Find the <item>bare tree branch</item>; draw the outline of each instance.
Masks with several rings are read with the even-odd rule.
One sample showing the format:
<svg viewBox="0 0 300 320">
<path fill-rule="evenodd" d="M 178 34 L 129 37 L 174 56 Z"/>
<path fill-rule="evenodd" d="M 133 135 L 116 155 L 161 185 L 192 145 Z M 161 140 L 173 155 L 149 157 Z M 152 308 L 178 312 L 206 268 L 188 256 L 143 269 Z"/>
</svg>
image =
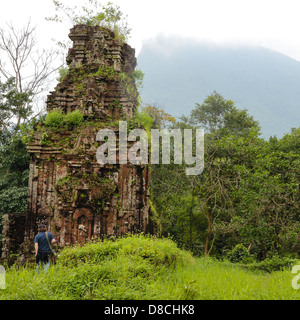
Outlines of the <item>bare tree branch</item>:
<svg viewBox="0 0 300 320">
<path fill-rule="evenodd" d="M 51 81 L 51 76 L 61 67 L 62 63 L 59 63 L 58 54 L 55 50 L 43 50 L 41 51 L 37 50 L 37 42 L 35 34 L 36 30 L 36 27 L 31 25 L 30 19 L 27 24 L 20 30 L 16 29 L 12 23 L 8 23 L 6 29 L 0 29 L 0 73 L 7 81 L 14 77 L 16 90 L 20 93 L 25 93 L 30 94 L 32 101 L 26 101 L 20 108 L 19 112 L 14 115 L 17 130 L 24 119 L 24 114 L 29 114 L 23 112 L 32 108 L 32 102 L 37 104 L 43 91 L 49 88 Z M 57 66 L 53 66 L 55 62 Z M 5 124 L 9 127 L 8 123 Z"/>
</svg>

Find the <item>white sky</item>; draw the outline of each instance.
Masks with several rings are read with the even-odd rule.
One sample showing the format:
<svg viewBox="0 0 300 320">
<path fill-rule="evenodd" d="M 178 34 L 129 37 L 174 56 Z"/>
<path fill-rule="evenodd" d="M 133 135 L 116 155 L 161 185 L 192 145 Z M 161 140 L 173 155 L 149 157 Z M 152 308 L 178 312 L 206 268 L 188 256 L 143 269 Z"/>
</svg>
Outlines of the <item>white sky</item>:
<svg viewBox="0 0 300 320">
<path fill-rule="evenodd" d="M 124 14 L 128 14 L 128 22 L 133 31 L 129 44 L 135 48 L 138 55 L 142 45 L 142 41 L 150 38 L 160 33 L 185 36 L 223 44 L 225 43 L 259 45 L 275 50 L 290 56 L 300 61 L 300 0 L 186 0 L 182 1 L 174 0 L 115 0 L 114 3 L 119 5 Z M 0 13 L 0 26 L 5 26 L 5 22 L 9 21 L 20 26 L 25 25 L 30 16 L 33 24 L 37 24 L 38 39 L 42 46 L 54 45 L 50 38 L 61 39 L 68 34 L 70 25 L 57 24 L 53 22 L 47 22 L 44 18 L 55 13 L 52 0 L 1 0 Z M 86 2 L 85 0 L 60 0 L 71 6 L 76 4 L 80 6 Z"/>
</svg>

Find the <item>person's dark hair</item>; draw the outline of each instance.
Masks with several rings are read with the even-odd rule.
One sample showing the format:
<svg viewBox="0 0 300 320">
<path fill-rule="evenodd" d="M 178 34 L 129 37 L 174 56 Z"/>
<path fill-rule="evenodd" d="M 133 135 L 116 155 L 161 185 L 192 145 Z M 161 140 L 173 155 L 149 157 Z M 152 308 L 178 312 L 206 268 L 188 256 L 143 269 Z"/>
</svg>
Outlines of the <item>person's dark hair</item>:
<svg viewBox="0 0 300 320">
<path fill-rule="evenodd" d="M 38 232 L 43 232 L 47 231 L 47 228 L 45 224 L 42 224 L 38 226 Z"/>
</svg>

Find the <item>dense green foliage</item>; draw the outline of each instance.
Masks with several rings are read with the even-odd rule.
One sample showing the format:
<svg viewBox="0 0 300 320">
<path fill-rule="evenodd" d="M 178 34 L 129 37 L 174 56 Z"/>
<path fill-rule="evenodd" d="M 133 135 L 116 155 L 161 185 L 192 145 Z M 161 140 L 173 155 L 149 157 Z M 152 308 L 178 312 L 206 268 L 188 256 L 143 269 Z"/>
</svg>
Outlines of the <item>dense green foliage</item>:
<svg viewBox="0 0 300 320">
<path fill-rule="evenodd" d="M 6 277 L 6 290 L 0 290 L 0 299 L 43 300 L 47 299 L 62 300 L 80 299 L 131 300 L 137 299 L 142 300 L 182 300 L 201 299 L 205 300 L 218 299 L 299 299 L 300 292 L 292 288 L 291 283 L 293 276 L 288 268 L 270 273 L 266 273 L 259 271 L 251 272 L 225 261 L 221 262 L 211 258 L 194 258 L 187 252 L 180 250 L 171 240 L 146 237 L 141 235 L 95 243 L 87 244 L 81 247 L 66 248 L 61 253 L 56 264 L 52 266 L 46 274 L 43 270 L 39 273 L 29 266 L 19 268 L 15 266 L 7 270 Z"/>
<path fill-rule="evenodd" d="M 268 141 L 261 138 L 258 123 L 244 110 L 238 110 L 231 101 L 226 100 L 215 92 L 201 104 L 197 104 L 190 117 L 184 117 L 174 125 L 178 128 L 187 128 L 206 127 L 204 172 L 200 175 L 187 177 L 184 172 L 185 167 L 172 164 L 152 166 L 152 199 L 160 224 L 159 232 L 163 235 L 171 235 L 176 242 L 198 254 L 213 255 L 220 257 L 239 244 L 243 244 L 255 259 L 260 260 L 275 256 L 298 256 L 300 248 L 299 186 L 300 170 L 299 129 L 295 129 L 281 139 L 273 138 Z"/>
<path fill-rule="evenodd" d="M 29 157 L 22 139 L 19 135 L 13 139 L 9 145 L 3 146 L 0 150 L 0 155 L 1 159 L 0 168 L 0 213 L 16 213 L 25 212 L 27 208 L 27 202 L 29 167 Z"/>
<path fill-rule="evenodd" d="M 12 77 L 12 78 L 7 79 L 7 81 L 3 83 L 0 81 L 0 143 L 2 146 L 8 143 L 9 138 L 14 137 L 20 129 L 21 124 L 26 122 L 30 116 L 33 112 L 31 103 L 32 93 L 30 92 L 20 92 L 16 87 L 16 79 Z"/>
<path fill-rule="evenodd" d="M 53 110 L 47 114 L 43 123 L 48 127 L 54 129 L 62 128 L 67 129 L 71 129 L 74 127 L 81 125 L 84 119 L 84 117 L 83 113 L 78 110 L 75 110 L 67 114 L 63 114 L 61 110 L 55 109 Z"/>
<path fill-rule="evenodd" d="M 10 78 L 4 83 L 0 82 L 0 172 L 0 240 L 2 240 L 2 215 L 5 213 L 21 213 L 26 212 L 27 206 L 28 183 L 29 169 L 29 158 L 23 138 L 33 127 L 28 118 L 32 115 L 31 97 L 31 93 L 25 92 L 19 92 L 16 88 L 16 83 L 15 78 Z"/>
</svg>

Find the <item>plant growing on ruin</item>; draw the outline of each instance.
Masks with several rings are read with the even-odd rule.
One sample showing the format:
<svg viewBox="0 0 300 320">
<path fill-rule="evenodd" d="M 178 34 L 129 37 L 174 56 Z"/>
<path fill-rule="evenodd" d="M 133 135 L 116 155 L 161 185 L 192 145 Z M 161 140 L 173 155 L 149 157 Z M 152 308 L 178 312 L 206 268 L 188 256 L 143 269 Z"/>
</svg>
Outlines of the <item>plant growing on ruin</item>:
<svg viewBox="0 0 300 320">
<path fill-rule="evenodd" d="M 60 128 L 63 124 L 64 120 L 64 116 L 61 110 L 57 109 L 55 109 L 50 112 L 49 112 L 44 121 L 44 123 L 47 127 L 56 128 Z"/>
<path fill-rule="evenodd" d="M 80 126 L 82 123 L 84 119 L 84 117 L 83 113 L 78 110 L 75 110 L 70 113 L 66 114 L 64 118 L 64 121 L 67 126 L 67 127 Z"/>
<path fill-rule="evenodd" d="M 98 26 L 110 29 L 112 31 L 115 33 L 115 37 L 124 41 L 128 40 L 131 30 L 128 26 L 127 18 L 120 9 L 120 7 L 109 1 L 106 6 L 101 4 L 96 0 L 90 0 L 81 7 L 75 6 L 71 7 L 64 5 L 61 1 L 53 0 L 54 5 L 55 9 L 58 13 L 53 17 L 48 17 L 45 19 L 49 21 L 62 22 L 66 20 L 72 23 L 73 26 L 79 24 L 83 24 L 91 26 Z"/>
<path fill-rule="evenodd" d="M 79 126 L 83 123 L 84 117 L 83 113 L 79 110 L 75 110 L 67 114 L 63 114 L 62 110 L 56 109 L 55 109 L 50 112 L 47 115 L 43 123 L 46 127 L 54 129 L 58 129 L 61 128 L 66 129 L 70 129 L 74 127 Z"/>
<path fill-rule="evenodd" d="M 61 81 L 63 81 L 66 76 L 69 72 L 69 70 L 67 66 L 61 66 L 59 70 L 58 71 L 59 75 L 56 80 L 60 82 Z"/>
</svg>

